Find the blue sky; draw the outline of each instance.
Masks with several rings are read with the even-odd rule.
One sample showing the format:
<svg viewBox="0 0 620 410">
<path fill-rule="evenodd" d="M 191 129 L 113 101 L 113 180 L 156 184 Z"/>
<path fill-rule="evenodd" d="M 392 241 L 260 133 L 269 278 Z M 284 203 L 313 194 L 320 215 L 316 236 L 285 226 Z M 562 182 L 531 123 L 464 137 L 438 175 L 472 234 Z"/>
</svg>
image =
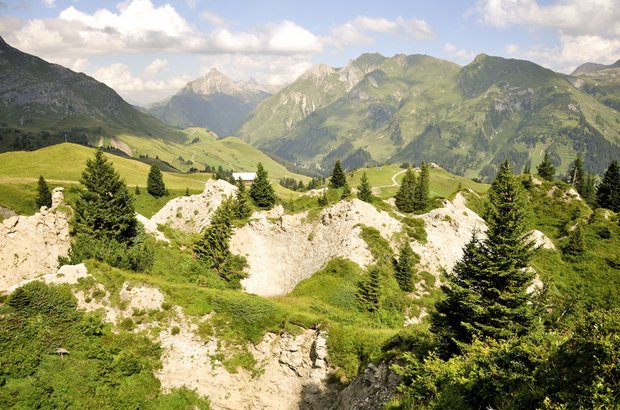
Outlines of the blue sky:
<svg viewBox="0 0 620 410">
<path fill-rule="evenodd" d="M 262 83 L 277 84 L 288 83 L 316 63 L 325 63 L 337 68 L 365 52 L 378 52 L 384 55 L 424 53 L 465 65 L 479 53 L 527 59 L 560 72 L 570 72 L 579 64 L 589 61 L 610 63 L 620 58 L 620 0 L 471 0 L 383 1 L 267 0 L 254 1 L 186 0 L 173 1 L 151 0 L 0 0 L 0 35 L 10 44 L 24 51 L 88 74 L 108 84 L 130 101 L 145 104 L 155 102 L 173 94 L 188 81 L 198 77 L 214 67 L 236 80 L 253 78 Z"/>
</svg>

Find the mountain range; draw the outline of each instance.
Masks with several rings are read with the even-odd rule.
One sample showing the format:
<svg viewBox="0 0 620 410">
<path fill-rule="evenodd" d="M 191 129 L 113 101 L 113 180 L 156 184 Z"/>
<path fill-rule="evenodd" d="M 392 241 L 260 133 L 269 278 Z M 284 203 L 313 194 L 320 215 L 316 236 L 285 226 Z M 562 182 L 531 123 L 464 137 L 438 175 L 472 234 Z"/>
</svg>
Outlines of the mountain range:
<svg viewBox="0 0 620 410">
<path fill-rule="evenodd" d="M 161 120 L 178 127 L 185 128 L 195 126 L 208 128 L 221 136 L 231 135 L 241 126 L 247 114 L 254 109 L 259 102 L 273 93 L 277 88 L 259 84 L 254 80 L 234 82 L 215 68 L 202 77 L 190 82 L 175 95 L 168 100 L 149 107 L 148 112 Z"/>
<path fill-rule="evenodd" d="M 586 63 L 569 75 L 557 73 L 525 60 L 508 59 L 480 54 L 466 67 L 425 55 L 396 55 L 364 54 L 339 69 L 320 64 L 311 68 L 292 83 L 278 90 L 253 82 L 234 82 L 216 69 L 189 83 L 174 96 L 144 112 L 132 107 L 110 88 L 92 78 L 19 51 L 0 40 L 0 130 L 2 150 L 35 148 L 75 134 L 89 142 L 105 140 L 127 145 L 126 153 L 169 155 L 170 162 L 187 153 L 177 154 L 178 148 L 167 146 L 158 151 L 141 139 L 156 138 L 166 143 L 188 144 L 189 134 L 178 129 L 193 126 L 206 127 L 221 136 L 236 135 L 275 158 L 312 172 L 327 173 L 338 158 L 348 169 L 387 162 L 404 163 L 435 162 L 454 173 L 488 180 L 493 177 L 500 162 L 509 157 L 517 169 L 528 166 L 534 169 L 548 151 L 560 172 L 565 172 L 578 153 L 583 154 L 586 169 L 600 175 L 611 159 L 620 157 L 620 63 L 605 65 Z"/>
<path fill-rule="evenodd" d="M 46 145 L 53 141 L 68 139 L 83 143 L 106 137 L 112 137 L 118 134 L 126 133 L 147 138 L 154 137 L 177 141 L 185 137 L 168 125 L 136 109 L 124 100 L 111 88 L 82 73 L 78 73 L 56 64 L 51 64 L 40 58 L 22 52 L 10 46 L 0 36 L 0 111 L 0 147 L 2 151 L 10 149 L 31 149 Z"/>
</svg>

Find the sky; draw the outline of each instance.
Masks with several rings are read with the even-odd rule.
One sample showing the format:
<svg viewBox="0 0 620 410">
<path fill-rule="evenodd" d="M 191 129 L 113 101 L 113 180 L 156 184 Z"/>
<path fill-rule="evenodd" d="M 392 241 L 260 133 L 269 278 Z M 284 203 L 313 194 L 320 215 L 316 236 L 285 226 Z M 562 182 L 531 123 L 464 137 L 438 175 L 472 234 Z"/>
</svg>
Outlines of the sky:
<svg viewBox="0 0 620 410">
<path fill-rule="evenodd" d="M 318 62 L 341 68 L 364 52 L 377 52 L 387 56 L 398 54 L 426 54 L 465 66 L 479 53 L 529 60 L 559 72 L 569 73 L 583 62 L 612 63 L 620 58 L 620 0 L 359 0 L 355 1 L 321 0 L 123 0 L 0 0 L 0 35 L 11 45 L 23 51 L 87 74 L 109 85 L 130 102 L 147 105 L 173 95 L 188 82 L 216 68 L 234 80 L 254 79 L 264 84 L 287 84 Z"/>
</svg>

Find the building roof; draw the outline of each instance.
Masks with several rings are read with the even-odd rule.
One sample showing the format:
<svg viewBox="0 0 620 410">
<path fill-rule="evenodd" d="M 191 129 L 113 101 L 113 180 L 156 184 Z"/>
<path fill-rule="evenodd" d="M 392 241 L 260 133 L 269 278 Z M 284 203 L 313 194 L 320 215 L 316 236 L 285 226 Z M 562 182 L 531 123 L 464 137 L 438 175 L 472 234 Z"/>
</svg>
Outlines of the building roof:
<svg viewBox="0 0 620 410">
<path fill-rule="evenodd" d="M 240 178 L 244 181 L 253 181 L 256 177 L 256 173 L 254 172 L 243 172 L 235 173 L 234 171 L 232 175 L 235 180 L 237 180 Z"/>
</svg>

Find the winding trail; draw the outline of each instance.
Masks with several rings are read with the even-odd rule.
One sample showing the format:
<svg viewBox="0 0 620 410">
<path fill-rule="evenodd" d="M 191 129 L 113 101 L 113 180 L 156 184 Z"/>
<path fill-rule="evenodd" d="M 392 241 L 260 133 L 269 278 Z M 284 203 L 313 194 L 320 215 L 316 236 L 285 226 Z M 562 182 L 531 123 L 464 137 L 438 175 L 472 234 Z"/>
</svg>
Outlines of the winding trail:
<svg viewBox="0 0 620 410">
<path fill-rule="evenodd" d="M 401 186 L 397 183 L 396 179 L 398 176 L 406 172 L 406 170 L 401 170 L 393 175 L 391 178 L 391 179 L 393 183 L 390 185 L 377 186 L 374 188 L 383 188 L 396 187 Z"/>
</svg>

